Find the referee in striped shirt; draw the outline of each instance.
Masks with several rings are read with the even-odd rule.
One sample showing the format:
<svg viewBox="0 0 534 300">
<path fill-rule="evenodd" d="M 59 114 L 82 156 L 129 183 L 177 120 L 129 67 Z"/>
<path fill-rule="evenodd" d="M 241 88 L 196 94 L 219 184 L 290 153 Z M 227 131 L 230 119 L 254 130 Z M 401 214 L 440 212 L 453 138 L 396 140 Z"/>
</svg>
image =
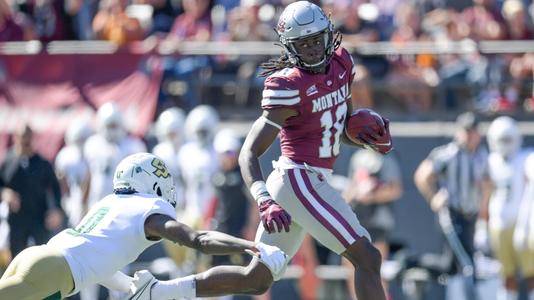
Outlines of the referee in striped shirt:
<svg viewBox="0 0 534 300">
<path fill-rule="evenodd" d="M 481 201 L 486 191 L 484 177 L 486 173 L 486 167 L 488 151 L 485 146 L 481 145 L 481 137 L 478 127 L 479 123 L 475 114 L 467 112 L 458 116 L 456 123 L 456 129 L 453 141 L 447 144 L 434 148 L 418 167 L 414 176 L 415 183 L 418 189 L 428 202 L 432 210 L 438 215 L 441 228 L 455 255 L 456 263 L 451 268 L 453 274 L 461 274 L 466 266 L 470 266 L 471 278 L 474 273 L 473 262 L 475 224 L 479 215 L 487 213 L 480 211 Z"/>
</svg>

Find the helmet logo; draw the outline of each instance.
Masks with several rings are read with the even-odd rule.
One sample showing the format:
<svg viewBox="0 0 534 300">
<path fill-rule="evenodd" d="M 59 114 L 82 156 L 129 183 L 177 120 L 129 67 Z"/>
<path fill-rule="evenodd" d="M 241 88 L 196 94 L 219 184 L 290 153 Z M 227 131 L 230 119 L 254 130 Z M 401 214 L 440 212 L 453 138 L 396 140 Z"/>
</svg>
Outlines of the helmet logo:
<svg viewBox="0 0 534 300">
<path fill-rule="evenodd" d="M 285 24 L 286 24 L 285 20 L 281 19 L 277 25 L 276 31 L 277 30 L 279 33 L 283 33 L 285 30 Z"/>
<path fill-rule="evenodd" d="M 153 173 L 156 176 L 162 178 L 167 178 L 171 175 L 170 174 L 164 163 L 164 162 L 157 158 L 154 158 L 151 163 L 156 169 Z"/>
</svg>

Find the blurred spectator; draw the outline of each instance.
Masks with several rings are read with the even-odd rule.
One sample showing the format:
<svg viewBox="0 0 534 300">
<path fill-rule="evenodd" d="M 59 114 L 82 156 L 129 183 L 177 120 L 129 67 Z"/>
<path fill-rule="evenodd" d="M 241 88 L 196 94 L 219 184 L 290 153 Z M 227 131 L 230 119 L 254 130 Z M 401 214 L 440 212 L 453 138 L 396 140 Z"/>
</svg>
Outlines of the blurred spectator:
<svg viewBox="0 0 534 300">
<path fill-rule="evenodd" d="M 388 76 L 388 81 L 391 86 L 390 93 L 397 99 L 401 101 L 408 111 L 413 112 L 428 111 L 432 106 L 432 88 L 437 86 L 439 78 L 433 67 L 433 57 L 423 53 L 416 55 L 406 55 L 394 56 L 390 57 L 392 68 Z M 391 42 L 400 44 L 401 45 L 408 42 L 423 41 L 427 41 L 431 38 L 422 30 L 421 21 L 416 8 L 413 4 L 407 2 L 400 5 L 397 10 L 395 17 L 397 27 L 391 36 Z"/>
<path fill-rule="evenodd" d="M 483 40 L 501 40 L 507 37 L 507 32 L 505 22 L 495 0 L 474 0 L 474 5 L 465 9 L 461 14 L 461 18 L 459 21 L 465 22 L 470 29 L 469 37 L 476 41 Z"/>
<path fill-rule="evenodd" d="M 348 47 L 357 47 L 363 43 L 372 42 L 376 42 L 381 39 L 380 30 L 376 21 L 378 14 L 378 8 L 373 4 L 363 4 L 354 2 L 343 8 L 344 13 L 342 21 L 338 29 L 343 36 L 344 44 Z M 388 67 L 388 63 L 384 56 L 367 55 L 359 57 L 356 62 L 356 75 L 353 82 L 352 93 L 353 103 L 355 107 L 373 107 L 374 103 L 370 85 L 371 80 L 380 78 L 386 75 Z"/>
<path fill-rule="evenodd" d="M 68 25 L 68 21 L 64 12 L 63 1 L 61 0 L 38 0 L 34 1 L 25 1 L 21 10 L 29 15 L 33 24 L 33 29 L 35 34 L 35 38 L 44 42 L 59 40 L 71 39 L 70 32 Z"/>
<path fill-rule="evenodd" d="M 148 35 L 156 33 L 162 33 L 166 34 L 170 31 L 174 21 L 177 16 L 183 13 L 182 4 L 183 0 L 143 0 L 142 3 L 150 4 L 153 8 L 152 19 L 152 27 Z"/>
<path fill-rule="evenodd" d="M 60 150 L 56 157 L 55 164 L 55 168 L 59 181 L 62 192 L 62 204 L 68 219 L 68 223 L 71 228 L 77 226 L 81 219 L 87 212 L 88 208 L 87 204 L 90 180 L 90 175 L 89 168 L 83 153 L 83 146 L 88 137 L 93 133 L 88 123 L 74 121 L 67 130 L 65 136 L 66 145 Z"/>
<path fill-rule="evenodd" d="M 29 21 L 22 13 L 13 11 L 7 1 L 8 0 L 0 0 L 0 42 L 17 41 L 29 40 L 32 39 L 33 35 Z"/>
<path fill-rule="evenodd" d="M 46 243 L 50 237 L 52 232 L 60 229 L 63 221 L 63 213 L 61 207 L 61 194 L 59 184 L 51 164 L 34 151 L 32 143 L 33 131 L 29 126 L 24 124 L 16 129 L 14 136 L 14 145 L 0 167 L 0 174 L 4 183 L 1 196 L 2 200 L 7 202 L 9 209 L 8 222 L 10 229 L 10 235 L 9 239 L 11 255 L 15 256 L 30 245 L 30 238 L 37 245 Z"/>
<path fill-rule="evenodd" d="M 174 22 L 171 30 L 161 45 L 163 51 L 174 52 L 179 44 L 184 41 L 201 42 L 206 42 L 211 40 L 212 36 L 212 24 L 210 12 L 212 7 L 212 0 L 182 0 L 184 12 L 177 17 Z M 200 103 L 201 96 L 199 83 L 200 71 L 210 67 L 210 57 L 202 55 L 195 55 L 193 56 L 167 57 L 165 65 L 164 81 L 178 81 L 183 83 L 183 87 L 180 93 L 181 99 L 181 105 L 187 112 Z M 168 93 L 164 93 L 160 96 L 164 98 L 169 97 Z M 160 100 L 166 101 L 169 99 L 161 99 Z"/>
<path fill-rule="evenodd" d="M 74 33 L 75 38 L 81 40 L 90 40 L 94 38 L 94 35 L 92 23 L 93 19 L 97 13 L 100 0 L 65 0 L 64 7 L 65 5 L 65 12 L 71 17 L 72 21 L 72 29 Z"/>
<path fill-rule="evenodd" d="M 402 182 L 400 168 L 395 156 L 393 154 L 383 155 L 372 150 L 362 149 L 354 153 L 351 158 L 349 167 L 348 176 L 350 180 L 345 191 L 343 192 L 343 196 L 353 209 L 357 215 L 360 222 L 369 232 L 373 240 L 373 244 L 380 252 L 383 259 L 389 258 L 389 234 L 394 228 L 395 222 L 391 204 L 402 196 Z M 354 278 L 349 278 L 348 285 L 350 291 L 353 299 L 355 299 L 356 294 L 353 288 L 353 284 Z M 387 291 L 387 284 L 383 286 Z"/>
<path fill-rule="evenodd" d="M 217 39 L 225 41 L 237 42 L 244 41 L 273 41 L 277 39 L 276 33 L 273 28 L 274 7 L 263 0 L 242 0 L 240 6 L 236 7 L 227 13 L 227 27 L 225 32 L 218 35 Z M 243 105 L 247 104 L 250 98 L 249 92 L 253 86 L 258 80 L 255 75 L 258 73 L 258 67 L 260 63 L 269 58 L 264 55 L 245 56 L 239 55 L 220 55 L 216 57 L 217 64 L 214 68 L 214 73 L 221 75 L 225 75 L 230 78 L 237 76 L 235 94 L 235 103 Z M 260 13 L 263 8 L 263 15 Z M 270 11 L 270 14 L 265 12 Z M 267 8 L 273 9 L 271 11 Z"/>
<path fill-rule="evenodd" d="M 533 37 L 532 24 L 529 24 L 529 16 L 525 6 L 520 0 L 507 0 L 503 2 L 502 10 L 502 14 L 507 25 L 507 30 L 508 34 L 507 38 L 511 40 L 531 40 Z"/>
<path fill-rule="evenodd" d="M 125 11 L 127 4 L 127 0 L 101 0 L 99 10 L 93 20 L 92 25 L 93 30 L 97 39 L 101 39 L 110 41 L 118 45 L 122 45 L 127 42 L 144 39 L 144 31 L 138 19 L 128 16 Z"/>
<path fill-rule="evenodd" d="M 176 107 L 172 107 L 162 112 L 155 124 L 156 135 L 159 143 L 153 148 L 152 153 L 162 158 L 173 177 L 177 203 L 176 207 L 181 209 L 185 206 L 184 199 L 184 185 L 180 166 L 178 160 L 178 154 L 184 142 L 184 130 L 185 114 L 183 110 Z"/>
<path fill-rule="evenodd" d="M 483 195 L 484 187 L 484 178 L 487 162 L 487 149 L 481 145 L 481 137 L 478 127 L 477 117 L 471 111 L 459 115 L 456 122 L 457 127 L 454 139 L 451 143 L 433 149 L 428 156 L 419 165 L 414 175 L 415 184 L 419 191 L 429 203 L 430 207 L 438 217 L 440 228 L 443 232 L 451 249 L 455 255 L 455 264 L 451 266 L 450 273 L 464 278 L 466 299 L 474 299 L 474 265 L 473 261 L 475 225 L 478 217 L 487 219 L 487 211 L 481 209 L 481 200 L 487 196 Z"/>
<path fill-rule="evenodd" d="M 512 85 L 515 86 L 518 91 L 518 95 L 522 101 L 524 98 L 523 105 L 524 109 L 529 112 L 534 112 L 534 86 L 533 82 L 534 74 L 534 53 L 526 53 L 520 56 L 514 57 L 511 61 L 509 66 L 509 70 L 512 80 Z"/>
</svg>

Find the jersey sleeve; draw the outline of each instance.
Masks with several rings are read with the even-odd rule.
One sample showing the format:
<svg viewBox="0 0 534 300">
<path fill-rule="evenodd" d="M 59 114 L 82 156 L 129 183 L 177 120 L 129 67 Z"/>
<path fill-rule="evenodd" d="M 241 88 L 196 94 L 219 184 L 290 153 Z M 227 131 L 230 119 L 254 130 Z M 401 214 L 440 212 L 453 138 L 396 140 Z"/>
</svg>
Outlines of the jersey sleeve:
<svg viewBox="0 0 534 300">
<path fill-rule="evenodd" d="M 159 199 L 154 202 L 154 203 L 152 207 L 147 216 L 149 215 L 156 214 L 160 214 L 168 216 L 172 218 L 176 219 L 176 211 L 174 207 L 169 203 L 163 199 Z"/>
<path fill-rule="evenodd" d="M 295 83 L 288 78 L 277 76 L 277 72 L 266 79 L 264 85 L 264 89 L 262 93 L 262 99 L 261 103 L 262 109 L 267 110 L 279 108 L 289 108 L 298 109 L 301 103 L 301 99 L 299 90 Z"/>
<path fill-rule="evenodd" d="M 431 161 L 432 162 L 433 170 L 434 173 L 441 173 L 444 169 L 449 161 L 453 158 L 454 154 L 451 150 L 453 149 L 447 145 L 443 146 L 440 146 L 436 148 L 433 149 L 428 156 L 427 159 Z"/>
<path fill-rule="evenodd" d="M 141 221 L 139 224 L 139 232 L 143 237 L 145 233 L 145 223 L 147 218 L 152 215 L 156 214 L 160 214 L 168 216 L 174 219 L 176 219 L 176 212 L 174 208 L 171 204 L 164 200 L 160 198 L 157 198 L 152 205 L 151 208 L 142 215 Z"/>
</svg>

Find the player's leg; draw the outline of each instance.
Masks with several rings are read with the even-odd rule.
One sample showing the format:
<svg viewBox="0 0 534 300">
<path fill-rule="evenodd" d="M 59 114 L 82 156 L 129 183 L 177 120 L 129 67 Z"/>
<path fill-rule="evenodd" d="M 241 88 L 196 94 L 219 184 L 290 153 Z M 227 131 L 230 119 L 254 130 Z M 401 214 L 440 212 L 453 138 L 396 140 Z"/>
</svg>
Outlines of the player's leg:
<svg viewBox="0 0 534 300">
<path fill-rule="evenodd" d="M 15 258 L 5 274 L 0 281 L 0 299 L 18 299 L 22 300 L 29 299 L 60 299 L 67 296 L 72 290 L 74 286 L 70 269 L 64 257 L 57 251 L 47 246 L 35 246 L 24 250 Z"/>
<path fill-rule="evenodd" d="M 524 276 L 526 284 L 528 291 L 528 300 L 534 300 L 534 249 L 525 248 L 517 251 L 519 263 L 522 275 Z"/>
<path fill-rule="evenodd" d="M 295 199 L 282 198 L 276 199 L 289 213 L 296 222 L 319 241 L 333 251 L 346 257 L 355 268 L 355 288 L 359 300 L 371 299 L 376 300 L 385 299 L 380 274 L 381 256 L 378 250 L 371 244 L 369 234 L 360 224 L 356 216 L 352 211 L 349 205 L 342 199 L 341 195 L 320 176 L 316 172 L 299 169 L 289 169 L 286 177 Z"/>
<path fill-rule="evenodd" d="M 518 286 L 516 278 L 516 270 L 517 263 L 514 257 L 513 236 L 514 228 L 512 227 L 505 229 L 497 228 L 490 226 L 490 238 L 492 250 L 496 258 L 499 262 L 501 266 L 500 272 L 501 276 L 504 281 L 504 290 L 500 291 L 504 299 L 518 299 L 518 291 L 517 293 Z"/>
</svg>

